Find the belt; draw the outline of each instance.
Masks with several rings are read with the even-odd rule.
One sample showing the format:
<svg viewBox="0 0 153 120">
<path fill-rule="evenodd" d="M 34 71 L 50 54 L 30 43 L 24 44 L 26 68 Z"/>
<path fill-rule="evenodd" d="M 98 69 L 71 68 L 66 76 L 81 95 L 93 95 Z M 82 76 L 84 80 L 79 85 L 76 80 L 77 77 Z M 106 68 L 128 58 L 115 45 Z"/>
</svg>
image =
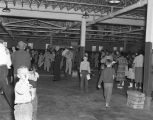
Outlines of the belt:
<svg viewBox="0 0 153 120">
<path fill-rule="evenodd" d="M 32 102 L 26 102 L 24 103 L 18 103 L 14 104 L 17 105 L 28 104 Z"/>
</svg>

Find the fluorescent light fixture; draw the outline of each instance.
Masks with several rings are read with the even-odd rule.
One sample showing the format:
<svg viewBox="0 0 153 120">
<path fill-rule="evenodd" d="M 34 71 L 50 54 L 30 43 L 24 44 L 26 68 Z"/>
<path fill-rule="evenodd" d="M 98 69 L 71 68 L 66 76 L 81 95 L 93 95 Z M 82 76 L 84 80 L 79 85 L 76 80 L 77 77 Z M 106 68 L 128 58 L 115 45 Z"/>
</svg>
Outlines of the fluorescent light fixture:
<svg viewBox="0 0 153 120">
<path fill-rule="evenodd" d="M 108 2 L 112 4 L 117 4 L 121 2 L 120 0 L 109 0 Z"/>
<path fill-rule="evenodd" d="M 2 12 L 10 12 L 11 11 L 8 7 L 7 3 L 6 2 L 6 7 L 2 9 Z"/>
</svg>

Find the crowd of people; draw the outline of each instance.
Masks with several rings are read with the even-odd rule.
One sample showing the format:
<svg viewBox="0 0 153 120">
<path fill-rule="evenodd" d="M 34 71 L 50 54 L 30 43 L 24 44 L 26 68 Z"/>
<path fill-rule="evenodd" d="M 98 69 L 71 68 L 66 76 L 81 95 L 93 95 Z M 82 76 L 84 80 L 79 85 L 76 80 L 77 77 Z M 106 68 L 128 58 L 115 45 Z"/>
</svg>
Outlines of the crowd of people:
<svg viewBox="0 0 153 120">
<path fill-rule="evenodd" d="M 118 88 L 122 89 L 124 86 L 126 81 L 129 81 L 129 88 L 133 87 L 133 86 L 137 89 L 142 89 L 143 68 L 143 64 L 144 58 L 142 52 L 134 53 L 127 53 L 116 51 L 110 52 L 102 50 L 102 51 L 94 53 L 85 53 L 81 62 L 79 54 L 77 50 L 70 48 L 64 48 L 60 49 L 58 46 L 53 49 L 41 50 L 31 50 L 23 41 L 19 41 L 17 47 L 13 47 L 9 51 L 5 45 L 4 47 L 3 40 L 0 40 L 0 59 L 1 57 L 0 66 L 0 86 L 1 94 L 5 94 L 7 100 L 12 108 L 14 112 L 15 120 L 21 120 L 25 117 L 25 120 L 36 120 L 37 106 L 38 103 L 36 91 L 37 87 L 37 80 L 39 77 L 38 71 L 37 73 L 36 70 L 44 70 L 51 74 L 54 74 L 54 78 L 53 81 L 59 81 L 61 77 L 61 71 L 63 71 L 66 76 L 72 76 L 73 70 L 78 71 L 80 80 L 80 87 L 81 91 L 88 92 L 88 80 L 91 79 L 90 76 L 95 70 L 99 72 L 99 77 L 98 88 L 101 88 L 102 81 L 104 84 L 104 94 L 106 101 L 106 107 L 109 107 L 113 86 L 114 81 L 118 81 Z M 14 100 L 10 99 L 9 101 L 10 94 L 7 89 L 9 82 L 13 84 L 13 89 L 15 96 Z M 7 80 L 8 76 L 10 76 L 10 81 Z M 13 103 L 9 102 L 13 101 Z"/>
<path fill-rule="evenodd" d="M 27 45 L 27 44 L 22 41 L 19 41 L 16 47 L 12 47 L 12 49 L 8 49 L 5 45 L 3 40 L 0 40 L 0 59 L 1 57 L 0 66 L 0 76 L 1 74 L 0 83 L 0 93 L 5 96 L 5 97 L 14 113 L 15 120 L 23 120 L 21 119 L 30 120 L 36 120 L 37 109 L 37 105 L 38 103 L 36 91 L 37 87 L 37 80 L 39 77 L 38 71 L 37 73 L 36 70 L 40 70 L 44 69 L 44 70 L 53 74 L 54 74 L 54 81 L 59 81 L 61 77 L 60 74 L 62 69 L 66 73 L 64 74 L 71 75 L 72 71 L 72 64 L 74 55 L 74 51 L 71 48 L 61 49 L 58 46 L 54 49 L 40 50 L 36 50 L 30 49 Z M 9 84 L 13 86 L 11 90 L 10 91 L 11 86 L 9 86 Z"/>
<path fill-rule="evenodd" d="M 144 64 L 144 58 L 143 51 L 140 51 L 136 53 L 127 53 L 120 51 L 122 52 L 116 51 L 111 52 L 105 51 L 103 51 L 98 54 L 97 52 L 95 55 L 95 57 L 91 57 L 91 61 L 96 61 L 93 66 L 97 68 L 97 63 L 98 65 L 100 70 L 103 70 L 106 66 L 106 60 L 109 59 L 112 61 L 112 65 L 115 70 L 116 75 L 115 80 L 118 81 L 119 81 L 118 88 L 123 88 L 124 84 L 124 82 L 128 80 L 129 82 L 129 88 L 134 87 L 140 89 L 142 89 L 143 68 Z"/>
</svg>

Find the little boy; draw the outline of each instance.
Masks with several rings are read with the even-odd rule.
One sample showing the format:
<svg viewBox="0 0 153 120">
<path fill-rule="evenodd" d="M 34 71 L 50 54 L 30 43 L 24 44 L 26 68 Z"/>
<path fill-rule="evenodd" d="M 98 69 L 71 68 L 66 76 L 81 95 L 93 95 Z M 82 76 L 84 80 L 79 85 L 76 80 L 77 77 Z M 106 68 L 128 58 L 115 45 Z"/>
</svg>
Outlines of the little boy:
<svg viewBox="0 0 153 120">
<path fill-rule="evenodd" d="M 88 92 L 88 84 L 87 75 L 90 74 L 90 63 L 86 60 L 88 60 L 87 56 L 85 56 L 84 55 L 83 60 L 80 64 L 80 74 L 81 78 L 80 85 L 81 90 L 83 90 L 85 87 L 85 91 Z"/>
<path fill-rule="evenodd" d="M 98 84 L 98 88 L 101 88 L 101 84 L 103 80 L 104 86 L 104 94 L 106 103 L 106 107 L 110 107 L 110 103 L 112 92 L 113 86 L 113 82 L 115 75 L 115 71 L 113 67 L 112 69 L 112 60 L 108 59 L 106 59 L 106 66 L 107 66 L 101 73 L 101 74 Z"/>
<path fill-rule="evenodd" d="M 14 112 L 15 120 L 32 120 L 32 112 L 33 110 L 31 101 L 32 101 L 31 88 L 32 87 L 29 83 L 28 78 L 29 80 L 29 72 L 28 68 L 23 66 L 23 67 L 18 68 L 17 71 L 17 76 L 19 79 L 20 80 L 16 83 L 15 88 L 15 103 L 14 110 L 15 108 Z"/>
<path fill-rule="evenodd" d="M 37 120 L 37 111 L 38 101 L 36 89 L 37 87 L 37 80 L 39 77 L 39 75 L 36 71 L 35 67 L 33 65 L 32 71 L 28 72 L 30 73 L 29 78 L 29 83 L 33 86 L 32 89 L 33 98 L 34 98 L 32 101 L 33 111 L 32 120 Z"/>
</svg>

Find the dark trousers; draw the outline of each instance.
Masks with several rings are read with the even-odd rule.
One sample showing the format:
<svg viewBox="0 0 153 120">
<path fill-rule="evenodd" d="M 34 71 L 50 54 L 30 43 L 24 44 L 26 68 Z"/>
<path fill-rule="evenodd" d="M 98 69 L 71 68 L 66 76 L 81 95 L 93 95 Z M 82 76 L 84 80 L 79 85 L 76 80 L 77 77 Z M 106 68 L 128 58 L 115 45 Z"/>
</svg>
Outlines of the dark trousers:
<svg viewBox="0 0 153 120">
<path fill-rule="evenodd" d="M 6 79 L 7 80 L 8 71 L 7 66 L 3 65 L 5 66 L 0 66 L 0 88 L 4 93 L 4 95 L 8 103 L 13 110 L 14 104 L 14 90 L 12 86 L 8 84 L 7 83 Z"/>
<path fill-rule="evenodd" d="M 55 62 L 54 69 L 54 81 L 56 81 L 60 80 L 60 63 L 56 62 L 58 63 Z"/>
<path fill-rule="evenodd" d="M 81 73 L 82 74 L 80 84 L 80 89 L 83 90 L 85 89 L 85 91 L 88 91 L 88 80 L 87 79 L 88 71 L 84 70 L 82 70 Z"/>
</svg>

